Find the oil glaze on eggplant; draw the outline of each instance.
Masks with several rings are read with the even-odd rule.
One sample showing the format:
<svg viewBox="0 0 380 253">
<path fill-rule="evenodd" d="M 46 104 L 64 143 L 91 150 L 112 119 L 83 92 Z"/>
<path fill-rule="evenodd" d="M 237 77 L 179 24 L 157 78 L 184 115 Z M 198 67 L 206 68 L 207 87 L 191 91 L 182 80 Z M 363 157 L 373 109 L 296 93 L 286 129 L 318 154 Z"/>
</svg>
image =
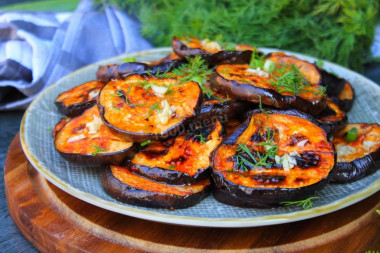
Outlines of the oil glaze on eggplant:
<svg viewBox="0 0 380 253">
<path fill-rule="evenodd" d="M 55 148 L 62 157 L 69 161 L 89 166 L 118 165 L 122 163 L 126 159 L 132 157 L 135 151 L 133 143 L 124 140 L 112 134 L 105 125 L 101 121 L 98 109 L 95 104 L 93 107 L 86 110 L 83 114 L 72 119 L 61 119 L 59 123 L 55 126 L 53 131 L 54 143 Z"/>
<path fill-rule="evenodd" d="M 210 80 L 212 88 L 217 91 L 226 93 L 233 97 L 255 103 L 259 103 L 261 98 L 262 104 L 282 109 L 288 109 L 292 108 L 314 115 L 318 115 L 325 107 L 325 100 L 324 96 L 316 93 L 321 87 L 318 83 L 307 87 L 309 91 L 295 95 L 287 91 L 279 93 L 271 82 L 275 80 L 270 75 L 266 76 L 262 76 L 249 72 L 249 65 L 219 65 L 216 68 Z"/>
<path fill-rule="evenodd" d="M 360 123 L 352 124 L 346 124 L 346 127 L 334 133 L 333 143 L 337 151 L 337 166 L 336 170 L 333 174 L 332 179 L 334 182 L 343 183 L 353 182 L 373 173 L 380 168 L 380 126 L 377 124 L 368 124 Z M 352 142 L 347 142 L 346 137 L 348 131 L 355 127 L 358 129 L 358 134 L 356 140 Z"/>
<path fill-rule="evenodd" d="M 192 184 L 203 180 L 209 178 L 210 174 L 210 162 L 209 158 L 211 154 L 221 142 L 223 137 L 223 128 L 220 122 L 218 121 L 208 126 L 199 126 L 174 138 L 163 141 L 155 141 L 143 147 L 141 151 L 137 153 L 131 161 L 125 165 L 134 173 L 142 176 L 145 178 L 174 185 L 179 185 Z"/>
<path fill-rule="evenodd" d="M 77 86 L 71 89 L 60 94 L 56 99 L 55 104 L 59 111 L 67 116 L 72 117 L 78 116 L 84 111 L 89 108 L 96 104 L 97 97 L 100 90 L 104 85 L 104 83 L 99 81 L 91 81 Z"/>
<path fill-rule="evenodd" d="M 209 195 L 210 189 L 210 183 L 209 179 L 204 180 L 192 185 L 178 186 L 169 185 L 164 183 L 155 182 L 134 174 L 124 167 L 112 166 L 105 170 L 102 176 L 102 186 L 109 195 L 120 201 L 133 205 L 148 207 L 176 209 L 185 208 L 192 206 L 198 203 L 207 196 Z"/>
<path fill-rule="evenodd" d="M 180 59 L 175 59 L 168 58 L 168 60 L 159 61 L 153 64 L 148 64 L 137 62 L 127 62 L 119 65 L 119 64 L 100 66 L 96 73 L 97 81 L 107 82 L 113 79 L 125 79 L 128 75 L 137 74 L 142 74 L 155 75 L 161 73 L 167 72 L 179 67 L 188 61 Z"/>
<path fill-rule="evenodd" d="M 308 115 L 295 110 L 283 111 L 272 110 L 264 113 L 259 110 L 255 110 L 249 115 L 248 119 L 219 146 L 213 157 L 213 169 L 212 176 L 214 183 L 213 196 L 219 201 L 226 204 L 244 207 L 267 207 L 279 204 L 279 202 L 301 200 L 307 198 L 319 191 L 328 183 L 335 164 L 335 154 L 333 145 L 328 141 L 326 132 L 318 126 L 318 122 Z M 252 154 L 258 159 L 256 152 L 265 155 L 264 147 L 259 144 L 268 140 L 268 127 L 275 134 L 273 140 L 278 146 L 278 156 L 293 155 L 297 162 L 294 167 L 285 169 L 282 164 L 269 159 L 271 166 L 255 168 L 245 163 L 250 169 L 246 170 L 238 167 L 236 157 L 238 144 L 244 144 L 252 150 Z M 251 158 L 243 154 L 246 160 Z"/>
<path fill-rule="evenodd" d="M 99 94 L 98 105 L 101 117 L 105 124 L 116 134 L 125 139 L 130 141 L 141 142 L 148 140 L 155 140 L 164 139 L 177 134 L 187 122 L 189 122 L 199 111 L 202 100 L 202 93 L 198 83 L 192 81 L 181 83 L 178 79 L 172 78 L 158 78 L 154 76 L 130 75 L 124 80 L 116 80 L 108 82 L 102 89 Z"/>
<path fill-rule="evenodd" d="M 193 37 L 187 39 L 176 37 L 172 37 L 172 47 L 174 52 L 178 55 L 182 57 L 190 57 L 201 56 L 207 63 L 211 65 L 226 64 L 242 64 L 249 63 L 252 55 L 253 50 L 257 50 L 255 48 L 250 46 L 244 45 L 235 45 L 235 50 L 227 50 L 222 47 L 219 43 L 215 42 L 208 42 L 204 39 L 203 41 Z M 262 52 L 257 52 L 260 54 Z"/>
<path fill-rule="evenodd" d="M 320 125 L 327 133 L 331 133 L 335 130 L 338 130 L 342 128 L 347 124 L 348 120 L 346 115 L 344 111 L 340 109 L 338 105 L 332 102 L 331 99 L 327 98 L 326 102 L 327 106 L 317 118 L 320 123 Z"/>
</svg>

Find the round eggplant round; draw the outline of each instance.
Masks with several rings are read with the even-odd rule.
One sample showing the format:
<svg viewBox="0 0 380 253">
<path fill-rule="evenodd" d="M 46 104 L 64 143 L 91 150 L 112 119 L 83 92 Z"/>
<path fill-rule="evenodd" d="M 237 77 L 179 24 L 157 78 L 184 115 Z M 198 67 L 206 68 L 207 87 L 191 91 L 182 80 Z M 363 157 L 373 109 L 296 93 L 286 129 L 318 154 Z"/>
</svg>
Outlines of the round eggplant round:
<svg viewBox="0 0 380 253">
<path fill-rule="evenodd" d="M 55 148 L 62 157 L 69 161 L 89 166 L 117 165 L 121 164 L 124 160 L 132 157 L 135 151 L 133 143 L 124 140 L 112 134 L 102 122 L 100 118 L 98 109 L 95 104 L 93 107 L 86 110 L 83 114 L 72 119 L 62 119 L 54 128 L 53 135 Z"/>
<path fill-rule="evenodd" d="M 133 205 L 147 207 L 162 208 L 177 209 L 190 207 L 198 203 L 207 196 L 209 195 L 210 189 L 210 183 L 209 179 L 190 185 L 180 186 L 176 186 L 155 182 L 134 174 L 124 167 L 110 166 L 104 172 L 102 176 L 102 186 L 109 195 L 120 201 Z"/>
<path fill-rule="evenodd" d="M 130 75 L 124 80 L 117 80 L 111 81 L 104 86 L 100 92 L 98 102 L 101 117 L 105 124 L 116 134 L 125 139 L 130 141 L 141 142 L 148 140 L 161 140 L 177 134 L 199 111 L 202 100 L 202 93 L 198 83 L 192 81 L 184 82 L 174 78 L 159 78 L 154 76 L 136 75 Z"/>
<path fill-rule="evenodd" d="M 209 178 L 210 174 L 210 155 L 217 147 L 221 143 L 223 136 L 223 128 L 220 122 L 219 121 L 207 126 L 195 126 L 191 129 L 174 138 L 163 141 L 154 141 L 147 145 L 143 146 L 141 151 L 137 153 L 131 161 L 127 163 L 127 167 L 134 173 L 142 176 L 145 178 L 174 185 L 179 185 L 192 184 L 203 180 Z"/>
<path fill-rule="evenodd" d="M 130 75 L 135 74 L 145 74 L 154 75 L 165 72 L 170 71 L 186 63 L 187 61 L 180 59 L 169 59 L 167 60 L 159 61 L 153 64 L 148 64 L 137 62 L 127 62 L 120 65 L 116 64 L 103 66 L 100 66 L 96 73 L 97 80 L 104 82 L 107 82 L 114 79 L 123 79 Z"/>
<path fill-rule="evenodd" d="M 67 116 L 72 117 L 78 116 L 84 111 L 89 108 L 96 104 L 96 100 L 100 90 L 104 85 L 104 83 L 99 81 L 91 81 L 77 86 L 71 89 L 60 94 L 55 101 L 55 105 L 59 111 Z"/>
<path fill-rule="evenodd" d="M 338 105 L 340 109 L 346 112 L 347 112 L 351 109 L 355 98 L 355 94 L 354 90 L 349 82 L 345 82 L 345 84 L 343 90 L 336 96 L 331 96 L 331 100 L 336 104 Z"/>
<path fill-rule="evenodd" d="M 172 37 L 172 47 L 174 52 L 178 55 L 184 58 L 189 57 L 201 56 L 207 63 L 211 65 L 226 64 L 244 64 L 249 63 L 252 56 L 252 52 L 257 49 L 253 47 L 245 45 L 234 45 L 231 51 L 223 47 L 220 43 L 207 40 L 200 40 L 191 36 L 187 41 L 187 39 L 176 37 Z M 261 55 L 263 53 L 257 52 Z"/>
<path fill-rule="evenodd" d="M 328 98 L 327 98 L 326 102 L 327 106 L 317 118 L 320 123 L 320 126 L 329 134 L 336 130 L 338 130 L 342 128 L 347 124 L 348 120 L 346 115 L 345 112 L 340 109 L 338 105 L 334 103 Z"/>
<path fill-rule="evenodd" d="M 380 125 L 376 124 L 367 124 L 361 123 L 351 124 L 346 125 L 344 128 L 334 133 L 332 142 L 335 146 L 337 153 L 337 160 L 336 169 L 332 176 L 332 181 L 339 183 L 347 183 L 356 181 L 368 175 L 373 173 L 380 168 Z M 355 127 L 357 130 L 356 140 L 353 140 L 352 134 L 348 133 L 352 129 L 354 130 Z M 355 137 L 355 130 L 353 134 Z"/>
<path fill-rule="evenodd" d="M 307 198 L 319 191 L 329 182 L 334 167 L 336 155 L 332 144 L 328 141 L 326 132 L 318 126 L 318 122 L 309 115 L 295 110 L 281 111 L 273 110 L 265 112 L 254 110 L 249 115 L 246 121 L 227 137 L 214 153 L 213 160 L 213 167 L 212 176 L 214 184 L 213 196 L 219 201 L 226 204 L 243 207 L 267 207 L 274 206 L 286 201 L 294 201 Z"/>
<path fill-rule="evenodd" d="M 275 78 L 265 72 L 262 73 L 251 70 L 249 65 L 219 65 L 216 68 L 210 80 L 212 88 L 215 90 L 226 93 L 233 97 L 244 100 L 256 103 L 260 103 L 282 109 L 288 109 L 292 108 L 314 115 L 318 115 L 325 107 L 325 99 L 323 95 L 319 93 L 321 86 L 318 84 L 311 84 L 305 88 L 308 88 L 296 94 L 286 91 L 278 90 L 273 84 Z"/>
</svg>

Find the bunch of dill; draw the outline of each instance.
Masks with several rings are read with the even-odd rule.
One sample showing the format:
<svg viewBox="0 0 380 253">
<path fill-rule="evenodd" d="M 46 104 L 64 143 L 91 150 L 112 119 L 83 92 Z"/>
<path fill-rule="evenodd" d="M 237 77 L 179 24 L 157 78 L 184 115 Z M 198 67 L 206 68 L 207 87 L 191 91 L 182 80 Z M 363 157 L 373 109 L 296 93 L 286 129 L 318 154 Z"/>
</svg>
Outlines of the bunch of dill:
<svg viewBox="0 0 380 253">
<path fill-rule="evenodd" d="M 379 5 L 379 0 L 277 0 L 273 1 L 251 0 L 193 0 L 189 1 L 167 0 L 109 0 L 108 2 L 115 4 L 133 14 L 141 21 L 141 34 L 157 46 L 169 46 L 172 35 L 182 36 L 189 35 L 203 39 L 207 38 L 226 42 L 252 44 L 256 46 L 270 47 L 289 50 L 303 53 L 338 63 L 359 71 L 363 70 L 363 65 L 370 57 L 369 49 L 374 37 L 374 28 Z"/>
</svg>

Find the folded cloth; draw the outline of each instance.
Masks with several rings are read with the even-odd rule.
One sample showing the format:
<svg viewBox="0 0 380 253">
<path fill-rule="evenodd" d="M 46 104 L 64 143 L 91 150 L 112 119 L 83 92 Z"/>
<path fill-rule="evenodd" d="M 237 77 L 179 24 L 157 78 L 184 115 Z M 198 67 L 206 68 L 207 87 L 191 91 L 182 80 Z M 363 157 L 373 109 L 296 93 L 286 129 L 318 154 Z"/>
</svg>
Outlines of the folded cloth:
<svg viewBox="0 0 380 253">
<path fill-rule="evenodd" d="M 138 22 L 114 7 L 106 5 L 95 7 L 92 0 L 82 0 L 74 12 L 57 13 L 21 12 L 4 13 L 0 14 L 0 110 L 17 109 L 23 109 L 45 88 L 60 78 L 81 67 L 100 60 L 122 54 L 151 48 L 150 44 L 140 36 Z"/>
</svg>

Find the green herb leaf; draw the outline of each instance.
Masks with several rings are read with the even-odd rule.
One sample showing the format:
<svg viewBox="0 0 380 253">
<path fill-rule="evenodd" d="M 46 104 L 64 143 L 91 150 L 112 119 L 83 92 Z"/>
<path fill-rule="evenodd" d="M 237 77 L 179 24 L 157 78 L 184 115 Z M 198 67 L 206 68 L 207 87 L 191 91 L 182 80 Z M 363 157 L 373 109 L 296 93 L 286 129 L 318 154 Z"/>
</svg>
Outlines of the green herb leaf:
<svg viewBox="0 0 380 253">
<path fill-rule="evenodd" d="M 121 90 L 116 90 L 116 94 L 113 94 L 110 96 L 115 97 L 120 97 L 124 95 Z"/>
<path fill-rule="evenodd" d="M 100 152 L 105 151 L 107 151 L 107 149 L 101 149 L 99 146 L 95 145 L 90 145 L 90 147 L 94 147 L 95 149 L 95 150 L 93 153 L 92 151 L 92 155 L 95 156 Z"/>
<path fill-rule="evenodd" d="M 258 53 L 256 49 L 255 49 L 252 54 L 252 56 L 250 62 L 250 68 L 253 69 L 259 69 L 257 68 L 263 69 L 264 63 L 264 56 L 262 56 Z"/>
<path fill-rule="evenodd" d="M 355 127 L 351 128 L 346 134 L 346 141 L 349 142 L 353 142 L 357 139 L 358 135 L 358 129 Z"/>
<path fill-rule="evenodd" d="M 279 203 L 282 204 L 286 206 L 292 205 L 301 206 L 305 210 L 309 209 L 313 207 L 312 202 L 312 200 L 317 199 L 319 199 L 319 197 L 314 197 L 316 196 L 312 197 L 311 197 L 304 200 L 294 201 L 289 201 Z"/>
<path fill-rule="evenodd" d="M 153 141 L 149 140 L 146 140 L 148 141 L 145 141 L 141 143 L 140 142 L 140 146 L 145 146 L 151 143 Z"/>
<path fill-rule="evenodd" d="M 147 114 L 144 119 L 146 119 L 150 116 L 151 116 L 154 111 L 157 110 L 161 110 L 161 107 L 159 106 L 159 102 L 154 103 L 152 106 L 150 106 Z"/>
<path fill-rule="evenodd" d="M 119 111 L 121 111 L 121 109 L 114 106 L 112 106 L 112 109 Z"/>
<path fill-rule="evenodd" d="M 121 61 L 124 63 L 131 62 L 136 62 L 136 61 L 135 57 L 127 57 L 129 58 L 125 58 Z"/>
<path fill-rule="evenodd" d="M 203 136 L 201 132 L 200 134 L 194 135 L 194 137 L 198 137 L 199 138 L 199 142 L 202 144 L 203 144 L 207 141 L 206 140 Z"/>
<path fill-rule="evenodd" d="M 265 115 L 269 115 L 268 112 L 263 109 L 262 104 L 262 100 L 260 94 L 259 97 L 259 108 L 261 112 L 267 114 Z"/>
<path fill-rule="evenodd" d="M 315 63 L 316 66 L 320 68 L 322 68 L 324 64 L 324 62 L 322 60 L 318 59 Z"/>
<path fill-rule="evenodd" d="M 169 169 L 175 169 L 177 167 L 174 165 L 169 165 Z"/>
<path fill-rule="evenodd" d="M 376 211 L 380 216 L 380 210 L 378 209 Z"/>
<path fill-rule="evenodd" d="M 294 95 L 298 95 L 298 94 L 307 92 L 309 91 L 305 88 L 310 85 L 296 65 L 292 64 L 289 69 L 289 67 L 285 65 L 281 68 L 277 68 L 277 71 L 281 73 L 279 77 L 275 77 L 276 81 L 271 81 L 271 84 L 276 88 L 278 92 L 282 93 L 283 92 L 289 92 L 293 94 Z M 286 71 L 283 75 L 282 72 Z"/>
</svg>

